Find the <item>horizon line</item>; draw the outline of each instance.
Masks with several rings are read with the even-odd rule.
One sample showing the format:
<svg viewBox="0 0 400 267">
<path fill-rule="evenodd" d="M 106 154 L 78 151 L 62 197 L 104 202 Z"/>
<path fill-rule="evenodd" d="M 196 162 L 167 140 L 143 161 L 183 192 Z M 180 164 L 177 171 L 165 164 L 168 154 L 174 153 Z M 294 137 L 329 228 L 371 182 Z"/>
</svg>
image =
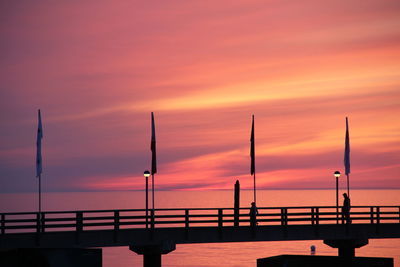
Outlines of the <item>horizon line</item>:
<svg viewBox="0 0 400 267">
<path fill-rule="evenodd" d="M 54 191 L 47 191 L 41 193 L 84 193 L 107 192 L 141 192 L 146 190 L 144 189 L 123 189 L 119 190 L 76 190 Z M 336 190 L 336 188 L 269 188 L 267 189 L 263 188 L 261 189 L 257 189 L 257 191 L 283 191 L 308 190 L 312 191 L 313 190 Z M 187 192 L 200 191 L 204 192 L 207 191 L 233 191 L 233 189 L 159 189 L 155 191 L 169 192 L 167 191 L 176 192 L 180 192 L 189 191 Z M 400 190 L 400 187 L 391 188 L 387 187 L 380 188 L 353 188 L 349 190 Z M 17 194 L 34 193 L 38 193 L 35 191 L 21 191 L 19 192 L 0 192 L 0 194 Z M 241 191 L 253 191 L 253 189 L 241 189 Z M 339 188 L 345 190 L 347 188 Z"/>
</svg>

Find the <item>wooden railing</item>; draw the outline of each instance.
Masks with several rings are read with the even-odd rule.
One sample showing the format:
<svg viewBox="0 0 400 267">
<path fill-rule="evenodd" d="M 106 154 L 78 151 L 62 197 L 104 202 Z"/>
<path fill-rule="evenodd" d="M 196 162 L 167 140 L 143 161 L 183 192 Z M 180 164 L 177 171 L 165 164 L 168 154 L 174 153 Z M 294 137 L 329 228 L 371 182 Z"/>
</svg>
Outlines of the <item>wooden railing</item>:
<svg viewBox="0 0 400 267">
<path fill-rule="evenodd" d="M 193 209 L 160 209 L 150 210 L 146 221 L 146 212 L 142 209 L 108 210 L 68 211 L 51 211 L 39 213 L 34 212 L 14 213 L 0 213 L 1 225 L 1 235 L 12 233 L 17 233 L 63 231 L 74 231 L 78 233 L 83 231 L 94 230 L 145 229 L 178 227 L 188 229 L 192 227 L 221 227 L 234 226 L 235 216 L 233 208 L 197 208 Z M 296 225 L 342 224 L 342 215 L 336 212 L 336 207 L 328 206 L 321 206 L 317 207 L 278 207 L 258 208 L 257 226 L 282 225 L 280 226 Z M 400 223 L 400 206 L 353 206 L 351 210 L 350 217 L 353 224 L 369 224 Z M 249 208 L 240 208 L 239 217 L 239 226 L 250 226 Z"/>
</svg>

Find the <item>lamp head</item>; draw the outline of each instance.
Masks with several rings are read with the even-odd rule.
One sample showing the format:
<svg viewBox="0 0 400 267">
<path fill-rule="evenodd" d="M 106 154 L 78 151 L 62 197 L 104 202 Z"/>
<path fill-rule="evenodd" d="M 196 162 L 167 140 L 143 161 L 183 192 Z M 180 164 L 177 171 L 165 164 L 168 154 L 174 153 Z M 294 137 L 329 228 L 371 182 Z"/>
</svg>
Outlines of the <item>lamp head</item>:
<svg viewBox="0 0 400 267">
<path fill-rule="evenodd" d="M 150 176 L 150 172 L 147 170 L 145 170 L 144 173 L 144 177 L 146 177 L 146 178 Z"/>
<path fill-rule="evenodd" d="M 335 177 L 338 178 L 340 177 L 341 173 L 339 171 L 335 171 L 334 174 Z"/>
</svg>

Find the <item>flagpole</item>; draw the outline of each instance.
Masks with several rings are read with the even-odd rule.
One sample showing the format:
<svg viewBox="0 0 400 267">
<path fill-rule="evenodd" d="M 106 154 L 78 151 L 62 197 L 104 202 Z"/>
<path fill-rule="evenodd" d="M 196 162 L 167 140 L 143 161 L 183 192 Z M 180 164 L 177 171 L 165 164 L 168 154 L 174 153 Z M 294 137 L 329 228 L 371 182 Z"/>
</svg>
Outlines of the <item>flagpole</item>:
<svg viewBox="0 0 400 267">
<path fill-rule="evenodd" d="M 253 176 L 254 184 L 254 190 L 253 188 L 254 194 L 254 202 L 256 205 L 256 176 L 255 171 Z"/>
<path fill-rule="evenodd" d="M 346 127 L 345 142 L 345 146 L 344 161 L 345 173 L 347 177 L 347 193 L 348 197 L 350 197 L 349 186 L 349 175 L 351 171 L 350 168 L 350 143 L 349 130 L 348 123 L 348 119 L 346 116 Z"/>
<path fill-rule="evenodd" d="M 38 190 L 39 195 L 38 199 L 39 216 L 41 216 L 41 181 L 42 165 L 41 146 L 41 141 L 43 137 L 43 130 L 42 128 L 41 113 L 39 108 L 38 113 L 38 124 L 37 137 L 36 144 L 37 148 L 36 159 L 36 177 L 39 179 L 38 184 Z"/>
<path fill-rule="evenodd" d="M 154 174 L 152 174 L 152 208 L 154 213 L 154 206 L 155 208 L 154 199 L 155 199 L 154 194 Z"/>
<path fill-rule="evenodd" d="M 39 206 L 39 216 L 41 216 L 41 175 L 38 176 L 39 180 L 39 187 L 38 185 L 39 189 L 38 187 L 39 191 L 39 204 L 38 202 Z"/>
<path fill-rule="evenodd" d="M 154 216 L 155 213 L 155 191 L 154 174 L 157 173 L 157 169 L 156 150 L 156 134 L 155 127 L 154 114 L 155 113 L 151 112 L 151 142 L 152 162 L 151 166 L 152 184 L 152 204 L 153 216 Z M 153 222 L 154 221 L 154 217 L 153 218 Z"/>
<path fill-rule="evenodd" d="M 255 161 L 255 146 L 254 127 L 254 115 L 252 115 L 252 124 L 250 142 L 250 151 L 251 163 L 250 172 L 253 176 L 253 199 L 254 204 L 256 204 L 256 180 Z"/>
</svg>

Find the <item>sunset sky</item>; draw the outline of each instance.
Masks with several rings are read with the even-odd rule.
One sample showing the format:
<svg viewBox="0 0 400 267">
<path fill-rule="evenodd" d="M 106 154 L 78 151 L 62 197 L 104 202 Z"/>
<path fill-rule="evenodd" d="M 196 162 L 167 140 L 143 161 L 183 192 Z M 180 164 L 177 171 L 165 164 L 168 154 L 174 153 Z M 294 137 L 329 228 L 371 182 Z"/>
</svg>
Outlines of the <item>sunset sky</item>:
<svg viewBox="0 0 400 267">
<path fill-rule="evenodd" d="M 6 1 L 0 1 L 0 192 L 34 192 L 38 189 L 35 173 L 37 110 L 41 108 L 43 124 L 43 191 L 141 190 L 144 185 L 143 171 L 151 168 L 150 138 L 151 134 L 150 114 L 154 111 L 156 124 L 158 167 L 156 190 L 192 190 L 231 189 L 238 178 L 243 188 L 252 188 L 249 153 L 251 122 L 251 114 L 255 115 L 257 187 L 261 189 L 335 188 L 334 171 L 344 172 L 343 161 L 346 115 L 349 119 L 351 146 L 351 188 L 400 188 L 400 0 L 347 0 L 255 1 L 247 0 L 123 1 L 99 0 L 77 1 Z M 345 187 L 345 179 L 341 179 L 341 186 Z"/>
</svg>

